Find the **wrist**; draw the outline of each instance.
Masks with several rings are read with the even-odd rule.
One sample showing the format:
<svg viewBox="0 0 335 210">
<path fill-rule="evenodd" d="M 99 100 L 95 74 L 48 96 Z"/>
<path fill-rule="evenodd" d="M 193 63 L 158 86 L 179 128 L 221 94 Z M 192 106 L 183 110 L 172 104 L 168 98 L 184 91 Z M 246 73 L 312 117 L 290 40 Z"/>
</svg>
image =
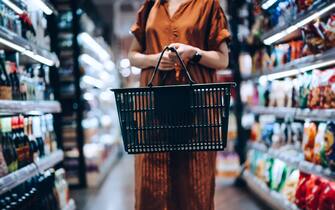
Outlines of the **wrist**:
<svg viewBox="0 0 335 210">
<path fill-rule="evenodd" d="M 157 63 L 157 54 L 149 54 L 151 55 L 147 55 L 147 62 L 148 60 L 149 67 L 155 67 Z"/>
</svg>

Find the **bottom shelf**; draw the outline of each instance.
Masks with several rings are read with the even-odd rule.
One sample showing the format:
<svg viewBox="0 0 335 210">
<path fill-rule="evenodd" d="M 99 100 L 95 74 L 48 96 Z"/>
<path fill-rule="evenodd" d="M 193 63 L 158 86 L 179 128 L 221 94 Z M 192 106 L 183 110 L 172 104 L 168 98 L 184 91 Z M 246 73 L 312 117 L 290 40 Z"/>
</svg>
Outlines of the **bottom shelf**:
<svg viewBox="0 0 335 210">
<path fill-rule="evenodd" d="M 279 193 L 271 190 L 266 186 L 266 184 L 261 181 L 256 177 L 248 171 L 243 172 L 243 177 L 247 184 L 250 189 L 261 199 L 273 209 L 280 210 L 299 210 L 299 208 L 294 204 L 290 202 Z"/>
<path fill-rule="evenodd" d="M 71 199 L 70 200 L 66 207 L 61 210 L 76 210 L 76 206 L 74 201 L 75 200 Z"/>
</svg>

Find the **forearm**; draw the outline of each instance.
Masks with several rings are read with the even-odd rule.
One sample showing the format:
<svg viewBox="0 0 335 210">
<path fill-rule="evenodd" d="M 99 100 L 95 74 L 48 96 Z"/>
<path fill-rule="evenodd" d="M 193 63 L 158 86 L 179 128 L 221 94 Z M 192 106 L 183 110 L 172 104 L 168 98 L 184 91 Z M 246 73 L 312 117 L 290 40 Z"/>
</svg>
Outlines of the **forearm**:
<svg viewBox="0 0 335 210">
<path fill-rule="evenodd" d="M 198 49 L 197 51 L 201 53 L 202 57 L 200 61 L 199 62 L 200 64 L 210 68 L 217 69 L 226 69 L 229 63 L 228 53 L 224 52 L 214 51 L 206 51 Z"/>
<path fill-rule="evenodd" d="M 154 60 L 153 55 L 148 55 L 133 51 L 128 53 L 130 54 L 128 55 L 131 65 L 136 67 L 139 68 L 143 69 L 152 67 L 156 64 L 154 64 Z"/>
</svg>

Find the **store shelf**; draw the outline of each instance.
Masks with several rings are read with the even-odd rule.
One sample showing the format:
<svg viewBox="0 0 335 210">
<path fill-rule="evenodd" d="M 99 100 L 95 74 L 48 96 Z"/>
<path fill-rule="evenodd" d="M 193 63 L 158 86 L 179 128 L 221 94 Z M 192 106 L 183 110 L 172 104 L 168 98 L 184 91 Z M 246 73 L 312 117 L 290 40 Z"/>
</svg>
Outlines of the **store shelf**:
<svg viewBox="0 0 335 210">
<path fill-rule="evenodd" d="M 264 43 L 269 45 L 270 44 L 276 43 L 292 35 L 292 33 L 297 31 L 298 29 L 314 20 L 326 14 L 330 11 L 335 8 L 335 4 L 333 0 L 324 0 L 326 1 L 321 1 L 307 10 L 301 14 L 300 14 L 292 21 L 288 22 L 282 26 L 278 26 L 267 32 L 262 35 L 261 38 L 264 42 Z"/>
<path fill-rule="evenodd" d="M 60 162 L 64 159 L 64 154 L 62 150 L 56 150 L 58 151 L 54 152 L 46 158 L 42 159 L 37 163 L 36 162 L 37 169 L 41 172 L 46 170 L 54 166 Z"/>
<path fill-rule="evenodd" d="M 249 148 L 260 151 L 267 154 L 271 157 L 281 160 L 293 168 L 299 169 L 301 171 L 309 174 L 313 174 L 327 179 L 335 181 L 335 172 L 333 172 L 328 168 L 323 168 L 322 166 L 311 163 L 304 160 L 303 160 L 297 156 L 291 156 L 286 154 L 288 153 L 285 152 L 273 149 L 267 149 L 265 145 L 257 143 L 250 143 L 252 144 L 248 144 Z"/>
<path fill-rule="evenodd" d="M 242 176 L 246 182 L 248 186 L 255 194 L 269 205 L 272 209 L 283 210 L 299 210 L 299 208 L 294 204 L 288 201 L 284 196 L 277 192 L 271 190 L 267 187 L 265 183 L 260 180 L 249 172 L 248 171 L 244 171 L 243 176 Z"/>
<path fill-rule="evenodd" d="M 61 111 L 61 106 L 59 102 L 55 101 L 20 101 L 4 100 L 0 100 L 0 113 L 51 113 L 60 113 Z"/>
<path fill-rule="evenodd" d="M 59 65 L 59 61 L 55 53 L 52 53 L 45 49 L 41 48 L 20 36 L 10 31 L 3 27 L 0 27 L 0 43 L 5 49 L 8 48 L 15 50 L 40 63 L 43 63 L 50 66 L 56 65 L 57 66 Z"/>
<path fill-rule="evenodd" d="M 296 108 L 280 107 L 273 107 L 253 106 L 249 106 L 246 110 L 255 114 L 266 115 L 273 115 L 279 118 L 292 117 L 293 119 L 300 120 L 304 120 L 309 119 L 315 121 L 323 121 L 334 120 L 335 118 L 335 109 L 321 109 L 317 110 L 303 109 Z"/>
<path fill-rule="evenodd" d="M 314 66 L 314 68 L 326 67 L 335 64 L 335 48 L 334 48 L 322 53 L 316 55 L 312 55 L 297 59 L 291 62 L 269 69 L 258 70 L 256 71 L 260 73 L 256 73 L 248 76 L 244 76 L 242 80 L 254 80 L 258 79 L 262 76 L 269 76 L 267 77 L 275 76 L 281 74 L 285 76 L 285 74 L 291 75 L 296 72 L 300 73 L 299 72 L 299 69 L 302 73 L 303 72 L 307 70 L 312 70 Z"/>
<path fill-rule="evenodd" d="M 70 200 L 66 207 L 63 209 L 61 210 L 76 210 L 76 206 L 74 201 L 75 200 L 71 199 Z"/>
<path fill-rule="evenodd" d="M 33 163 L 8 175 L 1 178 L 0 179 L 0 195 L 12 189 L 21 184 L 40 173 L 40 171 L 45 170 L 52 167 L 63 160 L 63 152 L 60 150 L 42 159 L 37 163 Z"/>
</svg>

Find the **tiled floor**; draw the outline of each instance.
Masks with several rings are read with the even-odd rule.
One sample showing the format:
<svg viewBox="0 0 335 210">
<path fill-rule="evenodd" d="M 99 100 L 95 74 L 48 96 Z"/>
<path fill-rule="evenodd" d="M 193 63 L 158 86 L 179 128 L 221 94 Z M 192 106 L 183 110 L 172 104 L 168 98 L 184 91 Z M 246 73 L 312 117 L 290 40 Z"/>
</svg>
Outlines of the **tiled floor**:
<svg viewBox="0 0 335 210">
<path fill-rule="evenodd" d="M 77 210 L 134 210 L 134 170 L 133 159 L 127 155 L 114 167 L 100 189 L 92 190 L 77 190 L 71 193 L 74 198 L 75 198 L 77 206 Z M 215 200 L 216 210 L 269 210 L 269 208 L 264 207 L 260 202 L 253 197 L 245 190 L 239 188 L 218 186 L 217 187 Z"/>
</svg>

